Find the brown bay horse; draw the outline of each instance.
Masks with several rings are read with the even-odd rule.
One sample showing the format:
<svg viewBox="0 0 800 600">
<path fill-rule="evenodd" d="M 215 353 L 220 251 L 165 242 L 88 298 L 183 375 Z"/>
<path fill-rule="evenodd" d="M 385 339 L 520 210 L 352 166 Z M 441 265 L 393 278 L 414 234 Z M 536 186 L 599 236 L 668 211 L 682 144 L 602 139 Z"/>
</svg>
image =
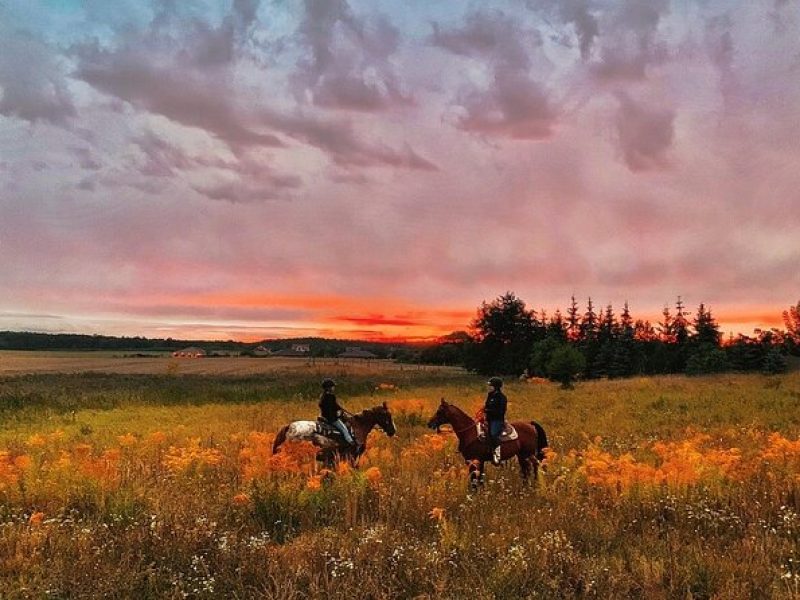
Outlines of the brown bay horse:
<svg viewBox="0 0 800 600">
<path fill-rule="evenodd" d="M 294 421 L 281 428 L 276 436 L 272 450 L 274 454 L 278 452 L 282 444 L 287 441 L 308 441 L 320 448 L 316 458 L 329 468 L 341 460 L 345 460 L 355 467 L 360 457 L 366 449 L 366 441 L 370 432 L 376 427 L 380 428 L 390 437 L 396 434 L 396 428 L 390 411 L 385 401 L 383 404 L 352 415 L 346 415 L 343 419 L 351 428 L 356 444 L 356 449 L 343 445 L 343 442 L 318 433 L 316 421 Z"/>
<path fill-rule="evenodd" d="M 478 435 L 477 422 L 455 405 L 447 403 L 443 398 L 437 410 L 428 423 L 429 427 L 437 430 L 441 425 L 450 424 L 458 439 L 458 450 L 469 465 L 469 475 L 470 485 L 474 488 L 483 483 L 485 462 L 491 460 L 491 452 L 487 441 Z M 547 446 L 546 434 L 539 424 L 532 422 L 515 421 L 511 423 L 518 433 L 517 439 L 501 443 L 501 460 L 506 461 L 516 456 L 519 463 L 521 476 L 525 482 L 533 472 L 535 482 L 538 475 L 538 468 L 543 456 L 543 451 Z"/>
</svg>

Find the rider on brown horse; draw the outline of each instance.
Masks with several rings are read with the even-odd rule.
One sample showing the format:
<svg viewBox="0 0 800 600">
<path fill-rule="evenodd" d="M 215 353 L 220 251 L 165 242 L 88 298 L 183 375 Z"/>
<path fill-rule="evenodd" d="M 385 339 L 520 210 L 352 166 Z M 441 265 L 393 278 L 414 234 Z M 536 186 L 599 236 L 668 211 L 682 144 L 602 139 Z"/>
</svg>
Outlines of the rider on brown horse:
<svg viewBox="0 0 800 600">
<path fill-rule="evenodd" d="M 332 379 L 327 378 L 322 383 L 323 392 L 320 398 L 319 405 L 322 418 L 335 428 L 341 433 L 347 444 L 354 448 L 357 445 L 347 427 L 341 419 L 342 414 L 344 410 L 338 403 L 334 393 L 335 383 Z"/>
<path fill-rule="evenodd" d="M 502 379 L 498 377 L 493 377 L 488 381 L 489 391 L 484 406 L 484 411 L 487 424 L 487 440 L 490 446 L 493 465 L 499 465 L 501 460 L 500 451 L 500 442 L 499 437 L 502 432 L 504 427 L 507 404 L 507 399 L 501 390 L 503 383 Z"/>
</svg>

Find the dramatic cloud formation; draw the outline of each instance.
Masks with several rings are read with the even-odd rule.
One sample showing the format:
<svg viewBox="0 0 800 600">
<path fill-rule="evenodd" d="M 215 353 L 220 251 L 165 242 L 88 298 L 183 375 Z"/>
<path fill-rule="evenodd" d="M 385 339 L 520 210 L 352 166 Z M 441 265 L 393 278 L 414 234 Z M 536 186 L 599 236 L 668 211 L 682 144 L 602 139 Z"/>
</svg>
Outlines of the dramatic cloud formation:
<svg viewBox="0 0 800 600">
<path fill-rule="evenodd" d="M 800 20 L 797 0 L 762 0 L 736 4 L 717 0 L 507 0 L 491 3 L 408 3 L 356 0 L 178 2 L 108 3 L 67 0 L 56 3 L 1 3 L 0 15 L 0 328 L 245 338 L 294 335 L 411 338 L 439 335 L 466 326 L 479 302 L 511 289 L 548 312 L 591 294 L 598 305 L 629 301 L 635 314 L 653 318 L 680 293 L 690 306 L 709 302 L 728 331 L 775 325 L 782 309 L 797 301 L 800 288 L 800 170 Z"/>
<path fill-rule="evenodd" d="M 635 102 L 626 93 L 619 93 L 618 98 L 620 104 L 616 124 L 620 145 L 626 164 L 634 171 L 643 170 L 666 165 L 665 153 L 672 143 L 674 131 L 673 127 L 674 113 L 668 110 L 660 110 L 644 107 Z"/>
<path fill-rule="evenodd" d="M 357 17 L 344 0 L 305 0 L 305 16 L 298 29 L 300 38 L 306 43 L 310 51 L 310 58 L 304 57 L 298 61 L 298 69 L 292 76 L 296 94 L 301 101 L 308 92 L 314 104 L 324 107 L 364 111 L 384 110 L 394 105 L 411 104 L 411 98 L 404 93 L 391 65 L 390 58 L 397 50 L 400 37 L 399 31 L 384 17 L 378 16 L 371 22 Z"/>
<path fill-rule="evenodd" d="M 70 117 L 74 117 L 76 112 L 66 79 L 54 50 L 31 33 L 14 31 L 3 22 L 0 26 L 0 86 L 2 93 L 0 100 L 0 114 L 32 122 L 40 120 L 56 124 L 65 124 Z"/>
<path fill-rule="evenodd" d="M 511 17 L 499 12 L 469 14 L 463 27 L 445 31 L 434 22 L 433 43 L 456 54 L 481 58 L 488 62 L 492 75 L 488 82 L 488 89 L 473 86 L 461 92 L 455 102 L 465 111 L 458 118 L 458 126 L 467 131 L 504 136 L 517 139 L 535 139 L 549 137 L 556 114 L 542 86 L 530 77 L 531 59 L 528 53 L 538 51 L 542 43 L 537 30 L 523 31 Z"/>
</svg>

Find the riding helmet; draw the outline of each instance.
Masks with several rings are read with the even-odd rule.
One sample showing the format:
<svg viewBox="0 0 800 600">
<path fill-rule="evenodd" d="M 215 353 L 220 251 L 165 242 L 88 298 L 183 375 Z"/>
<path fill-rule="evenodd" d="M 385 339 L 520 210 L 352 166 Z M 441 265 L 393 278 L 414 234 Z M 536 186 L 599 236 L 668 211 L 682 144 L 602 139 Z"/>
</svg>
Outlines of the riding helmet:
<svg viewBox="0 0 800 600">
<path fill-rule="evenodd" d="M 502 388 L 503 384 L 503 380 L 501 378 L 497 377 L 493 377 L 488 381 L 488 385 L 492 386 L 498 389 Z"/>
<path fill-rule="evenodd" d="M 330 389 L 335 386 L 335 383 L 333 379 L 327 378 L 322 381 L 322 387 L 325 391 L 326 390 Z"/>
</svg>

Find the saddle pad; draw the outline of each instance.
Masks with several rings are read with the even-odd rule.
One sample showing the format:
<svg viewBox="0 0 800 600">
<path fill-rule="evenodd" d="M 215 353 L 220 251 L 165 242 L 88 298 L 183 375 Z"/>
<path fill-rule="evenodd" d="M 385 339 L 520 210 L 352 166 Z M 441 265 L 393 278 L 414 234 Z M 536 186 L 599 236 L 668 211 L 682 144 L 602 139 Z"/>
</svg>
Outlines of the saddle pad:
<svg viewBox="0 0 800 600">
<path fill-rule="evenodd" d="M 317 417 L 316 423 L 317 433 L 326 437 L 342 441 L 343 437 L 340 431 L 321 417 Z M 351 435 L 354 435 L 351 427 L 347 424 L 345 424 Z"/>
<path fill-rule="evenodd" d="M 504 427 L 499 437 L 501 443 L 518 439 L 518 433 L 514 427 L 507 421 L 504 423 Z M 480 421 L 476 424 L 479 437 L 484 438 L 486 434 L 484 424 Z"/>
</svg>

